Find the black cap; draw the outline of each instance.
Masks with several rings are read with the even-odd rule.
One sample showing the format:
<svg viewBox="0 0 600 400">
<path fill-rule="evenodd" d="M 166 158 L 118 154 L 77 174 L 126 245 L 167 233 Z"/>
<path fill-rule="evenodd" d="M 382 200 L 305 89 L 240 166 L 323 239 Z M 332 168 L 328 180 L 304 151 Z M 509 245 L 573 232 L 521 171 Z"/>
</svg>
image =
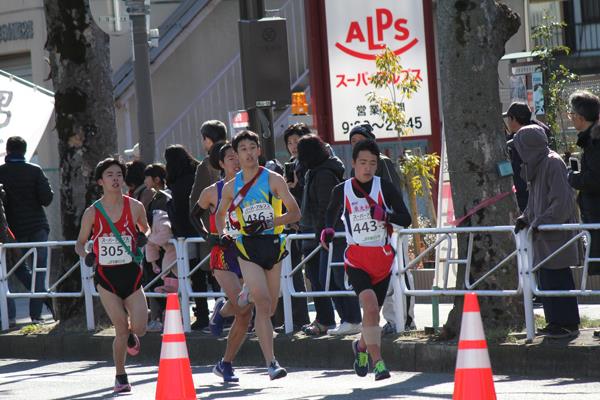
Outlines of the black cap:
<svg viewBox="0 0 600 400">
<path fill-rule="evenodd" d="M 353 127 L 349 133 L 349 140 L 351 140 L 353 135 L 358 134 L 362 135 L 363 136 L 367 139 L 375 140 L 376 138 L 374 134 L 373 133 L 373 129 L 371 125 L 369 124 L 361 124 L 363 125 L 358 125 Z"/>
<path fill-rule="evenodd" d="M 530 121 L 531 119 L 532 112 L 528 104 L 523 102 L 513 102 L 506 111 L 501 115 L 504 117 L 510 116 L 518 120 L 525 121 Z"/>
</svg>

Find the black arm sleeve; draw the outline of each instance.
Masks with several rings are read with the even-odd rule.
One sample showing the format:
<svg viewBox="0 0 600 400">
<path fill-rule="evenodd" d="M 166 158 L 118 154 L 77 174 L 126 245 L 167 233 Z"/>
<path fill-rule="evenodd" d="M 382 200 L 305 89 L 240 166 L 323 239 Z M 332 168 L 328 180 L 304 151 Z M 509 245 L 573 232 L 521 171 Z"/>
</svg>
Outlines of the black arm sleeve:
<svg viewBox="0 0 600 400">
<path fill-rule="evenodd" d="M 390 182 L 382 178 L 381 182 L 383 195 L 388 207 L 392 209 L 392 213 L 389 216 L 389 222 L 396 225 L 407 227 L 412 224 L 412 218 L 404 203 L 402 193 Z"/>
<path fill-rule="evenodd" d="M 344 191 L 344 181 L 335 187 L 332 192 L 330 198 L 325 214 L 325 224 L 322 228 L 332 228 L 336 226 L 336 222 L 339 218 L 343 203 Z"/>
<path fill-rule="evenodd" d="M 190 213 L 190 221 L 194 228 L 199 234 L 202 238 L 206 239 L 209 234 L 205 227 L 203 222 L 202 217 L 206 210 L 202 208 L 196 203 L 195 203 Z"/>
</svg>

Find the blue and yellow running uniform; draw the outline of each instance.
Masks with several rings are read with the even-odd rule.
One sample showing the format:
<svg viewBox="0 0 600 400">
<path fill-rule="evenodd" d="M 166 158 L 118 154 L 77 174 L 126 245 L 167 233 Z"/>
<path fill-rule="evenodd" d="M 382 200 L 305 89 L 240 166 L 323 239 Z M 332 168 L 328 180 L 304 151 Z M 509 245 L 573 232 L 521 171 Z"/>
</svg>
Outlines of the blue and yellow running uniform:
<svg viewBox="0 0 600 400">
<path fill-rule="evenodd" d="M 241 204 L 235 210 L 236 215 L 239 222 L 241 235 L 237 236 L 236 243 L 239 257 L 269 270 L 287 255 L 285 248 L 285 238 L 282 234 L 284 227 L 278 225 L 254 235 L 248 235 L 243 228 L 249 223 L 256 220 L 272 221 L 282 215 L 282 201 L 271 192 L 269 181 L 269 174 L 268 170 L 262 170 L 259 176 L 245 196 Z M 242 170 L 236 174 L 234 185 L 234 198 L 244 185 Z"/>
</svg>

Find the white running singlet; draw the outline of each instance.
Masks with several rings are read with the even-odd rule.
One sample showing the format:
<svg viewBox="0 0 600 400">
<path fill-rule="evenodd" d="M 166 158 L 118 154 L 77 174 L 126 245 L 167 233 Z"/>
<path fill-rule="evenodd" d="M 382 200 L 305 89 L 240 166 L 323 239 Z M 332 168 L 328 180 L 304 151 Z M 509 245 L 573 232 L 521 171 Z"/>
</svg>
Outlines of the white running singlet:
<svg viewBox="0 0 600 400">
<path fill-rule="evenodd" d="M 356 196 L 350 178 L 344 182 L 344 208 L 341 219 L 344 223 L 347 243 L 349 245 L 355 244 L 368 247 L 385 246 L 388 242 L 389 238 L 385 222 L 372 219 L 370 212 L 370 207 L 368 201 L 364 198 L 360 198 Z M 390 212 L 384 201 L 381 186 L 380 178 L 376 176 L 373 179 L 371 191 L 368 195 L 387 211 Z"/>
</svg>

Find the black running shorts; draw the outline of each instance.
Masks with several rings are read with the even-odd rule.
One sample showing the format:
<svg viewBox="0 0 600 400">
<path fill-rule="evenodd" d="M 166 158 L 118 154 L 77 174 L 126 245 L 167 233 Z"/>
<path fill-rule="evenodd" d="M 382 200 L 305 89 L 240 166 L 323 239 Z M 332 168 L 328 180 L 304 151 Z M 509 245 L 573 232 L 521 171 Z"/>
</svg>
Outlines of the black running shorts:
<svg viewBox="0 0 600 400">
<path fill-rule="evenodd" d="M 346 271 L 349 283 L 351 284 L 356 294 L 359 295 L 363 290 L 372 289 L 375 293 L 379 307 L 382 307 L 387 293 L 391 275 L 391 272 L 385 278 L 373 286 L 370 275 L 362 269 L 347 266 Z"/>
<path fill-rule="evenodd" d="M 236 247 L 239 257 L 244 260 L 254 263 L 267 270 L 271 270 L 274 265 L 278 263 L 287 256 L 286 241 L 284 235 L 262 235 L 250 236 L 240 235 L 236 241 Z"/>
<path fill-rule="evenodd" d="M 96 269 L 94 277 L 94 283 L 115 294 L 124 300 L 136 291 L 141 287 L 142 269 L 138 264 L 133 262 L 128 264 L 120 265 L 105 266 L 99 265 Z"/>
</svg>

